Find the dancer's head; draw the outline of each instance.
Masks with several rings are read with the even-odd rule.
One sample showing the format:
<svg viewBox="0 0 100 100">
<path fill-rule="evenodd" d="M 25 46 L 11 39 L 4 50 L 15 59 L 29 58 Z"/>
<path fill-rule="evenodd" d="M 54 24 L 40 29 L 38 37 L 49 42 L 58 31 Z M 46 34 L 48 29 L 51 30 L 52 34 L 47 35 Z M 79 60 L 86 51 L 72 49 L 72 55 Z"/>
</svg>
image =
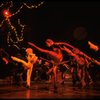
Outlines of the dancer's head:
<svg viewBox="0 0 100 100">
<path fill-rule="evenodd" d="M 54 44 L 53 40 L 49 39 L 46 40 L 46 44 L 49 48 L 50 47 Z"/>
<path fill-rule="evenodd" d="M 33 52 L 32 48 L 27 48 L 26 51 L 27 54 L 32 53 L 33 53 Z"/>
</svg>

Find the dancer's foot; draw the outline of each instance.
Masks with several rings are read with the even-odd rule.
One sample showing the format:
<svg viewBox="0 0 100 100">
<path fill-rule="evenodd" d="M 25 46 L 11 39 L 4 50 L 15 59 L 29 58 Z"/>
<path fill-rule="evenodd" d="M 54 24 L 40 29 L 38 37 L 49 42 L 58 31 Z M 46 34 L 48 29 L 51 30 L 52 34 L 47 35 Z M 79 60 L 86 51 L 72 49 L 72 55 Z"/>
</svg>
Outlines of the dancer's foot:
<svg viewBox="0 0 100 100">
<path fill-rule="evenodd" d="M 49 80 L 45 82 L 48 84 L 53 83 L 51 82 L 53 81 Z"/>
<path fill-rule="evenodd" d="M 27 87 L 25 88 L 30 89 L 30 86 L 28 85 L 25 86 Z"/>
<path fill-rule="evenodd" d="M 58 86 L 54 85 L 54 93 L 57 93 L 57 87 Z"/>
<path fill-rule="evenodd" d="M 60 84 L 64 85 L 64 81 L 63 79 L 60 83 Z"/>
<path fill-rule="evenodd" d="M 90 80 L 89 85 L 92 85 L 93 83 L 93 81 L 91 81 Z"/>
<path fill-rule="evenodd" d="M 84 82 L 82 82 L 82 87 L 83 89 L 86 85 L 86 83 Z"/>
</svg>

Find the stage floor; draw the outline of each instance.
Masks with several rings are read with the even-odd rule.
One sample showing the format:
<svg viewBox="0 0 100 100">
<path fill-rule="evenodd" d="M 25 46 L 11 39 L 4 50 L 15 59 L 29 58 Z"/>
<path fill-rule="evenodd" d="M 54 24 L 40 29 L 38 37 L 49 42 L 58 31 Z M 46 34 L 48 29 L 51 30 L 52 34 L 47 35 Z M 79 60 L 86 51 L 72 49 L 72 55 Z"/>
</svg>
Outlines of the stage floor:
<svg viewBox="0 0 100 100">
<path fill-rule="evenodd" d="M 73 99 L 80 98 L 78 99 L 91 98 L 99 98 L 100 100 L 100 84 L 92 86 L 91 87 L 82 89 L 78 87 L 73 87 L 71 82 L 68 82 L 68 81 L 63 85 L 62 86 L 59 82 L 57 85 L 58 87 L 57 92 L 54 92 L 53 84 L 48 84 L 44 82 L 36 82 L 38 83 L 34 82 L 32 83 L 30 89 L 27 89 L 27 88 L 23 86 L 7 85 L 0 85 L 0 99 Z"/>
</svg>

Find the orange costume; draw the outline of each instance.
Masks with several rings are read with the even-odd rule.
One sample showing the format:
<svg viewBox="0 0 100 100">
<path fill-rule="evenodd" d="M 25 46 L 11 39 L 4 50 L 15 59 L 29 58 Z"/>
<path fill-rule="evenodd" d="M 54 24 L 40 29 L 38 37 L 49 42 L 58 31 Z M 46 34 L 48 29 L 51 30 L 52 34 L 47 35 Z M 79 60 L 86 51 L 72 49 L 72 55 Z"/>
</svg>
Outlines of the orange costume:
<svg viewBox="0 0 100 100">
<path fill-rule="evenodd" d="M 45 53 L 46 54 L 50 57 L 52 62 L 53 62 L 53 66 L 50 71 L 50 72 L 53 71 L 54 77 L 54 89 L 58 88 L 56 86 L 56 82 L 57 80 L 56 81 L 57 77 L 56 79 L 57 75 L 56 77 L 57 73 L 56 74 L 57 70 L 57 67 L 60 62 L 62 62 L 63 58 L 63 56 L 61 50 L 59 48 L 55 48 L 54 46 L 53 51 L 43 49 L 35 45 L 34 43 L 28 42 L 28 44 L 32 46 L 33 47 L 34 47 L 41 52 Z M 53 41 L 51 39 L 47 39 L 46 41 L 46 45 L 49 47 L 53 46 Z"/>
<path fill-rule="evenodd" d="M 99 47 L 91 42 L 89 41 L 88 40 L 88 44 L 90 48 L 91 49 L 95 51 L 98 51 L 99 49 Z"/>
<path fill-rule="evenodd" d="M 27 57 L 27 62 L 23 60 L 16 57 L 12 56 L 11 57 L 13 60 L 23 64 L 23 66 L 26 70 L 27 68 L 27 76 L 26 83 L 27 81 L 27 86 L 30 87 L 31 80 L 31 76 L 34 63 L 36 63 L 36 62 L 38 58 L 33 52 L 34 51 L 30 48 L 28 48 L 26 49 Z"/>
</svg>

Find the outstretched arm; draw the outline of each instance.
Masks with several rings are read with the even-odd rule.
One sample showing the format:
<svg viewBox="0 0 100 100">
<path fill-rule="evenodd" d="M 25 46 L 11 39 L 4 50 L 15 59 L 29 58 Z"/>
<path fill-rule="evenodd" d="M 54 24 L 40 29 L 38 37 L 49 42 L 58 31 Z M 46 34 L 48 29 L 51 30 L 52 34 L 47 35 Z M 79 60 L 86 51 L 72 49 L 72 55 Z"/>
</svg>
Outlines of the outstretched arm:
<svg viewBox="0 0 100 100">
<path fill-rule="evenodd" d="M 59 55 L 53 51 L 46 50 L 39 47 L 34 44 L 35 43 L 28 42 L 28 44 L 34 47 L 40 51 L 41 52 L 48 54 L 48 55 L 53 57 L 57 59 L 59 59 Z"/>
<path fill-rule="evenodd" d="M 62 45 L 72 48 L 72 49 L 75 48 L 75 47 L 65 42 L 54 42 L 54 45 Z"/>
<path fill-rule="evenodd" d="M 35 45 L 34 43 L 28 42 L 28 44 L 32 46 L 41 52 L 48 53 L 48 50 L 43 49 Z"/>
<path fill-rule="evenodd" d="M 64 46 L 62 47 L 60 47 L 60 49 L 66 51 L 68 54 L 69 55 L 73 57 L 78 56 L 71 51 L 71 50 Z"/>
<path fill-rule="evenodd" d="M 91 49 L 95 51 L 98 51 L 99 49 L 99 47 L 98 46 L 94 44 L 89 41 L 88 40 L 88 44 L 90 48 Z"/>
<path fill-rule="evenodd" d="M 91 60 L 91 58 L 81 51 L 73 46 L 65 42 L 56 42 L 53 44 L 58 45 L 60 45 L 58 46 L 64 45 L 63 51 L 65 49 L 66 52 L 70 54 L 70 52 L 72 56 L 73 55 L 74 57 L 75 53 L 74 51 L 74 53 L 70 50 L 67 48 L 70 47 L 71 49 L 75 49 L 78 50 L 78 53 L 84 56 L 88 59 Z M 65 47 L 66 46 L 68 47 Z M 60 48 L 61 48 L 61 47 L 60 46 Z"/>
<path fill-rule="evenodd" d="M 77 49 L 79 52 L 79 54 L 84 56 L 89 60 L 91 60 L 91 58 L 81 51 L 73 46 L 65 42 L 56 42 L 53 44 L 58 45 L 63 45 L 69 47 L 73 49 Z M 69 51 L 67 47 L 66 49 L 67 53 Z"/>
<path fill-rule="evenodd" d="M 82 55 L 92 62 L 100 66 L 100 62 L 88 56 L 84 53 L 80 51 L 81 55 Z M 76 57 L 78 55 L 75 54 L 70 50 L 64 46 L 62 49 L 60 46 L 61 49 L 65 51 L 71 56 Z"/>
<path fill-rule="evenodd" d="M 77 49 L 78 50 L 80 55 L 82 55 L 88 59 L 88 60 L 92 61 L 92 58 L 87 55 L 78 49 L 71 45 L 65 42 L 56 42 L 53 44 L 58 45 L 64 45 L 73 49 Z M 93 47 L 97 49 L 96 45 L 95 47 L 91 42 L 88 42 L 91 46 L 92 49 Z M 72 52 L 67 49 L 69 48 L 65 48 L 65 50 L 67 53 L 68 51 L 70 55 L 70 52 L 72 56 L 74 53 L 72 55 Z M 98 60 L 94 60 L 96 64 L 98 64 L 97 61 Z"/>
<path fill-rule="evenodd" d="M 100 66 L 100 62 L 94 59 L 92 59 L 94 63 Z"/>
</svg>

